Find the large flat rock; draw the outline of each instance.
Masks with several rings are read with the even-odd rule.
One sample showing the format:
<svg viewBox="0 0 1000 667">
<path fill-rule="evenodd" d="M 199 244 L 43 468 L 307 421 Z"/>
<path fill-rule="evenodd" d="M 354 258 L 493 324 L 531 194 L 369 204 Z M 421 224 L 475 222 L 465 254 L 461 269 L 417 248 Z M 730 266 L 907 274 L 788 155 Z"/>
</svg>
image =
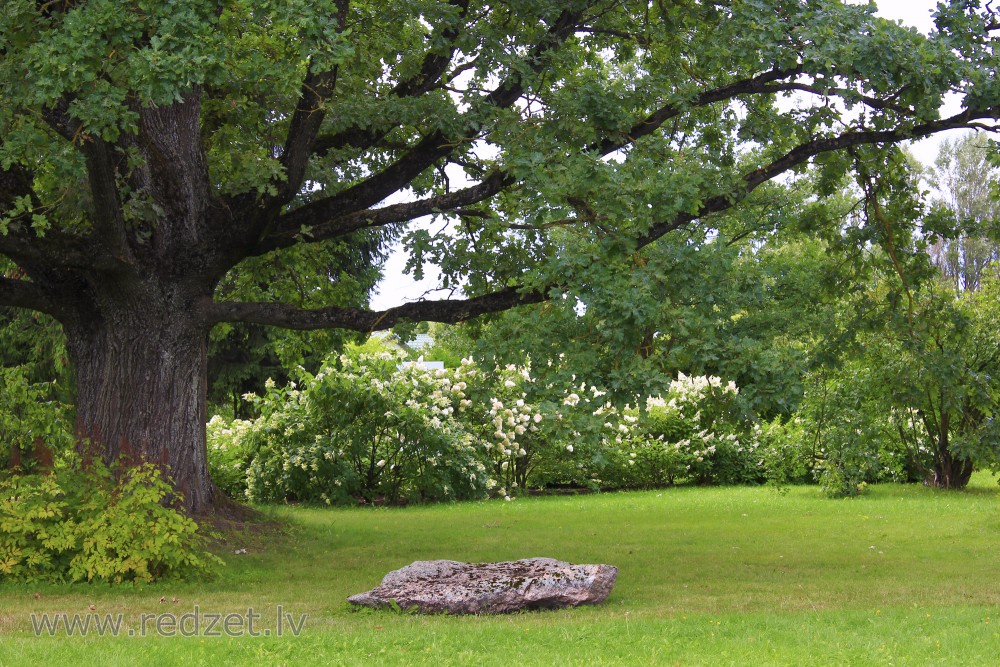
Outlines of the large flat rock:
<svg viewBox="0 0 1000 667">
<path fill-rule="evenodd" d="M 530 558 L 516 561 L 472 564 L 447 560 L 419 561 L 387 574 L 380 585 L 370 591 L 349 597 L 351 603 L 376 608 L 393 606 L 393 601 L 402 609 L 415 608 L 423 613 L 489 614 L 511 613 L 521 610 L 552 609 L 599 603 L 607 598 L 616 580 L 618 567 L 596 564 L 576 565 L 548 558 Z"/>
</svg>

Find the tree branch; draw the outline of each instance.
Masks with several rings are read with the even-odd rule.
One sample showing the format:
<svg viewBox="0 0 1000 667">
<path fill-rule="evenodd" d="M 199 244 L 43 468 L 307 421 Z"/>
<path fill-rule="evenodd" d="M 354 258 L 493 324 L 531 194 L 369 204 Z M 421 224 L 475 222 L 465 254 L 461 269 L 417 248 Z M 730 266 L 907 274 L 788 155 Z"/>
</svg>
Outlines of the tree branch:
<svg viewBox="0 0 1000 667">
<path fill-rule="evenodd" d="M 313 242 L 343 236 L 364 228 L 378 227 L 405 222 L 436 213 L 444 213 L 486 200 L 514 183 L 512 178 L 499 172 L 495 172 L 478 184 L 449 193 L 419 200 L 360 211 L 328 220 L 314 218 L 302 207 L 282 217 L 279 227 L 280 231 L 270 236 L 257 245 L 253 253 L 257 255 L 293 245 L 301 241 L 304 236 Z"/>
<path fill-rule="evenodd" d="M 908 128 L 893 130 L 848 132 L 835 137 L 817 139 L 800 144 L 774 161 L 743 176 L 743 185 L 739 190 L 720 194 L 705 200 L 696 213 L 682 213 L 671 220 L 653 225 L 647 233 L 638 239 L 638 247 L 646 246 L 664 235 L 706 215 L 729 209 L 762 184 L 822 153 L 834 151 L 865 144 L 884 144 L 925 137 L 944 130 L 974 127 L 978 125 L 977 120 L 995 118 L 1000 114 L 1000 110 L 967 110 L 946 119 L 931 121 Z"/>
<path fill-rule="evenodd" d="M 141 187 L 144 196 L 150 196 L 163 211 L 162 216 L 169 224 L 160 224 L 146 229 L 152 234 L 152 245 L 160 252 L 169 248 L 174 251 L 200 243 L 214 232 L 211 216 L 205 215 L 209 210 L 221 207 L 213 191 L 201 133 L 202 88 L 195 86 L 174 103 L 168 105 L 148 106 L 141 109 L 137 139 L 139 147 L 145 159 L 140 169 L 144 177 Z M 142 252 L 142 245 L 134 244 L 135 252 Z"/>
<path fill-rule="evenodd" d="M 292 117 L 283 151 L 280 159 L 287 178 L 279 187 L 279 193 L 276 199 L 279 206 L 287 204 L 300 191 L 317 134 L 326 115 L 325 100 L 333 95 L 339 71 L 339 65 L 325 72 L 314 72 L 312 59 L 310 61 L 298 102 Z M 349 4 L 348 0 L 339 0 L 338 5 L 337 28 L 339 34 L 344 28 Z"/>
<path fill-rule="evenodd" d="M 14 307 L 33 310 L 55 315 L 59 309 L 54 301 L 49 297 L 47 293 L 36 284 L 28 281 L 17 279 L 12 279 L 0 276 L 0 306 Z"/>
<path fill-rule="evenodd" d="M 520 292 L 518 288 L 508 287 L 493 293 L 467 299 L 455 300 L 420 301 L 381 311 L 372 311 L 350 308 L 303 309 L 283 303 L 257 303 L 215 302 L 206 306 L 205 316 L 210 323 L 227 322 L 244 322 L 304 330 L 331 328 L 342 328 L 365 332 L 388 329 L 402 321 L 432 321 L 446 323 L 457 323 L 485 314 L 505 311 L 516 306 L 542 302 L 548 298 L 543 292 Z"/>
<path fill-rule="evenodd" d="M 511 177 L 495 175 L 488 178 L 479 186 L 407 204 L 402 204 L 373 209 L 358 210 L 358 205 L 367 202 L 371 206 L 397 190 L 441 157 L 452 151 L 454 147 L 449 145 L 434 147 L 434 142 L 443 140 L 439 135 L 426 139 L 412 149 L 408 155 L 378 175 L 387 185 L 385 189 L 373 195 L 365 191 L 371 187 L 372 179 L 332 197 L 308 204 L 285 214 L 276 226 L 275 234 L 261 242 L 253 254 L 260 254 L 298 242 L 303 227 L 311 228 L 310 239 L 319 240 L 343 235 L 361 228 L 409 221 L 422 216 L 476 203 L 496 194 L 515 182 Z M 772 82 L 800 73 L 800 68 L 773 70 L 702 93 L 691 105 L 702 106 L 725 100 L 741 94 L 773 92 L 767 88 Z M 603 155 L 613 152 L 658 129 L 665 122 L 683 112 L 678 106 L 666 105 L 635 125 L 624 140 L 608 140 L 587 148 Z M 502 84 L 489 95 L 498 104 L 512 104 L 523 91 L 519 87 L 515 93 L 511 84 Z M 425 153 L 424 161 L 410 165 L 411 171 L 405 174 L 403 165 L 407 159 Z M 552 30 L 568 30 L 565 13 Z"/>
<path fill-rule="evenodd" d="M 425 54 L 420 70 L 410 78 L 398 82 L 389 92 L 389 97 L 416 97 L 426 93 L 438 86 L 442 77 L 451 61 L 457 48 L 456 42 L 461 33 L 457 26 L 447 26 L 440 34 L 439 38 L 449 45 L 448 55 L 444 55 L 429 51 Z M 373 147 L 386 137 L 395 125 L 387 121 L 383 129 L 352 127 L 333 134 L 318 136 L 313 143 L 312 150 L 315 155 L 325 155 L 330 151 L 349 147 L 362 150 Z M 467 16 L 470 0 L 449 0 L 449 4 L 459 8 L 459 19 Z M 438 37 L 432 36 L 431 43 L 438 41 Z"/>
<path fill-rule="evenodd" d="M 91 219 L 94 229 L 93 242 L 83 243 L 79 239 L 66 235 L 54 242 L 55 233 L 50 232 L 46 239 L 31 238 L 26 234 L 9 233 L 7 239 L 0 239 L 0 251 L 10 255 L 35 259 L 51 257 L 58 265 L 94 268 L 98 266 L 108 268 L 113 265 L 120 266 L 130 260 L 131 256 L 126 237 L 121 203 L 116 184 L 116 170 L 113 153 L 114 149 L 100 138 L 86 134 L 81 124 L 67 113 L 72 97 L 65 96 L 54 106 L 43 108 L 41 116 L 49 128 L 72 144 L 84 156 L 89 188 L 93 202 Z M 34 198 L 32 186 L 29 181 L 27 187 Z M 8 202 L 0 201 L 0 206 Z"/>
<path fill-rule="evenodd" d="M 68 111 L 69 106 L 72 100 L 68 97 L 63 97 L 56 106 L 42 108 L 41 116 L 47 125 L 58 134 L 71 143 L 75 143 L 78 138 L 78 134 L 80 130 L 80 124 L 74 119 L 69 116 Z"/>
<path fill-rule="evenodd" d="M 497 292 L 464 300 L 419 301 L 383 311 L 374 311 L 346 308 L 303 309 L 280 303 L 242 303 L 218 302 L 207 305 L 205 315 L 208 322 L 238 321 L 300 329 L 343 328 L 364 331 L 387 329 L 404 320 L 455 323 L 488 313 L 498 312 L 518 306 L 545 301 L 548 297 L 544 291 L 521 292 L 515 287 L 509 287 Z M 981 119 L 994 118 L 1000 111 L 986 110 L 968 110 L 949 118 L 925 123 L 907 129 L 849 132 L 833 137 L 816 139 L 799 145 L 772 162 L 743 176 L 741 189 L 720 194 L 706 200 L 696 213 L 682 213 L 671 220 L 655 225 L 637 241 L 638 247 L 643 247 L 699 218 L 731 208 L 762 184 L 822 153 L 865 144 L 895 143 L 904 140 L 922 137 L 945 130 L 969 127 Z M 442 203 L 447 195 L 434 198 L 386 207 L 365 213 L 369 215 L 410 219 L 429 213 L 426 209 L 432 201 Z M 504 177 L 495 175 L 498 180 L 488 187 L 502 189 Z M 361 224 L 356 222 L 354 229 L 375 224 L 370 219 Z M 459 197 L 483 184 L 451 194 Z"/>
<path fill-rule="evenodd" d="M 355 213 L 362 212 L 402 189 L 433 164 L 453 152 L 458 146 L 474 139 L 479 131 L 479 124 L 470 120 L 466 129 L 455 136 L 447 136 L 441 132 L 435 132 L 422 139 L 404 155 L 377 174 L 337 194 L 306 204 L 283 216 L 283 222 L 274 229 L 279 234 L 297 234 L 303 226 L 314 226 L 335 218 L 342 219 Z M 582 13 L 565 10 L 548 30 L 545 37 L 535 45 L 528 57 L 529 69 L 536 73 L 544 68 L 546 61 L 543 57 L 546 52 L 556 47 L 572 35 Z M 513 73 L 479 101 L 481 105 L 501 109 L 513 105 L 524 92 L 521 74 Z M 467 117 L 475 117 L 480 110 L 467 112 Z M 261 239 L 264 247 L 268 246 L 265 233 Z"/>
<path fill-rule="evenodd" d="M 124 264 L 132 261 L 131 252 L 127 243 L 122 205 L 116 182 L 116 170 L 111 147 L 98 137 L 89 136 L 79 138 L 78 142 L 85 157 L 89 188 L 93 201 L 91 216 L 95 239 L 110 257 L 116 258 Z"/>
<path fill-rule="evenodd" d="M 26 226 L 20 234 L 11 228 L 6 235 L 0 235 L 0 252 L 18 262 L 42 263 L 53 267 L 73 269 L 111 271 L 120 268 L 120 264 L 101 250 L 95 247 L 92 241 L 68 235 L 58 230 L 49 230 L 44 237 L 39 237 L 27 231 L 31 228 Z"/>
<path fill-rule="evenodd" d="M 276 198 L 278 205 L 283 205 L 292 200 L 301 188 L 312 150 L 313 143 L 326 114 L 324 106 L 326 99 L 331 96 L 335 88 L 339 67 L 320 73 L 314 73 L 310 67 L 302 87 L 300 98 L 292 117 L 287 137 L 280 160 L 285 172 L 286 177 L 279 187 L 279 193 Z"/>
<path fill-rule="evenodd" d="M 782 79 L 802 74 L 802 66 L 793 68 L 785 69 L 773 69 L 753 77 L 739 80 L 723 86 L 702 92 L 693 99 L 689 105 L 683 108 L 673 104 L 664 105 L 633 126 L 622 139 L 607 138 L 599 143 L 587 147 L 587 150 L 594 151 L 601 155 L 606 155 L 633 143 L 638 139 L 656 131 L 667 121 L 680 115 L 692 107 L 700 107 L 731 99 L 742 94 L 756 94 L 776 91 L 770 85 Z"/>
<path fill-rule="evenodd" d="M 798 82 L 790 82 L 782 84 L 766 87 L 764 92 L 779 92 L 800 91 L 823 97 L 831 96 L 840 97 L 853 96 L 871 109 L 882 111 L 891 110 L 903 116 L 912 117 L 915 113 L 914 109 L 895 103 L 891 100 L 898 98 L 905 88 L 901 89 L 884 100 L 860 94 L 855 91 L 834 87 L 822 89 L 810 84 Z"/>
<path fill-rule="evenodd" d="M 33 190 L 33 174 L 20 165 L 15 164 L 5 170 L 0 170 L 0 215 L 8 214 L 19 197 L 31 197 L 33 209 L 9 221 L 6 233 L 0 235 L 0 252 L 16 261 L 42 262 L 65 268 L 100 269 L 112 268 L 112 264 L 104 253 L 93 247 L 92 241 L 69 235 L 56 228 L 50 230 L 41 238 L 32 230 L 29 213 L 42 209 Z"/>
</svg>

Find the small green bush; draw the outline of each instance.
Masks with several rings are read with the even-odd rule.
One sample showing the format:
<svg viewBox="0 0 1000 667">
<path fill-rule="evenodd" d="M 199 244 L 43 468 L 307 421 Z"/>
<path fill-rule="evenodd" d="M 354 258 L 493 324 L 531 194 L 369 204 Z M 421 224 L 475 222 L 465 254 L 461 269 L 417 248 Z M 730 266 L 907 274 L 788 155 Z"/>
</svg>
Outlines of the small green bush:
<svg viewBox="0 0 1000 667">
<path fill-rule="evenodd" d="M 816 446 L 815 437 L 810 437 L 802 419 L 797 417 L 785 420 L 778 416 L 770 422 L 757 425 L 754 434 L 758 444 L 755 453 L 759 460 L 765 476 L 769 483 L 780 486 L 788 484 L 802 484 L 816 482 L 817 468 Z"/>
<path fill-rule="evenodd" d="M 885 481 L 897 481 L 905 477 L 906 453 L 889 418 L 889 412 L 877 394 L 880 390 L 875 370 L 859 364 L 848 364 L 841 368 L 812 377 L 797 416 L 807 425 L 805 436 L 815 447 L 817 481 L 829 497 L 852 497 L 863 493 L 868 484 Z"/>
<path fill-rule="evenodd" d="M 220 559 L 205 551 L 203 536 L 195 522 L 176 509 L 164 504 L 174 491 L 155 465 L 147 464 L 123 469 L 118 479 L 103 465 L 94 462 L 84 470 L 77 465 L 61 463 L 51 474 L 14 475 L 0 481 L 0 579 L 28 581 L 102 581 L 111 583 L 144 582 L 167 578 L 185 578 L 209 574 Z"/>
<path fill-rule="evenodd" d="M 22 366 L 10 367 L 0 367 L 0 384 L 4 389 L 0 394 L 0 469 L 12 458 L 12 449 L 18 449 L 24 470 L 32 473 L 37 463 L 29 457 L 39 441 L 52 452 L 70 451 L 73 441 L 70 414 L 70 407 L 53 398 L 53 383 L 31 381 L 29 368 Z"/>
</svg>

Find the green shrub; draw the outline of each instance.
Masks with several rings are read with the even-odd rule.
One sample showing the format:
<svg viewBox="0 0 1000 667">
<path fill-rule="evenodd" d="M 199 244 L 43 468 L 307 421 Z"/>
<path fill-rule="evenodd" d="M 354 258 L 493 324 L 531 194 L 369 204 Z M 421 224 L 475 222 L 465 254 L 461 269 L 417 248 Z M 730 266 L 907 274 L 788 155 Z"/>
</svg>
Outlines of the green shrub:
<svg viewBox="0 0 1000 667">
<path fill-rule="evenodd" d="M 777 485 L 812 483 L 816 481 L 817 463 L 814 438 L 810 436 L 802 419 L 798 417 L 786 420 L 776 417 L 773 421 L 755 426 L 755 437 L 758 443 L 755 454 L 759 459 L 764 475 L 769 483 Z"/>
<path fill-rule="evenodd" d="M 895 481 L 903 477 L 906 464 L 906 453 L 890 421 L 887 407 L 881 398 L 875 370 L 860 364 L 848 364 L 841 368 L 812 378 L 797 416 L 806 424 L 806 437 L 815 444 L 816 472 L 817 479 L 826 494 L 832 497 L 847 497 L 860 495 L 868 484 L 881 481 Z"/>
<path fill-rule="evenodd" d="M 155 465 L 149 464 L 124 469 L 118 479 L 103 465 L 94 462 L 85 471 L 76 465 L 62 464 L 49 474 L 14 475 L 0 481 L 0 579 L 62 581 L 146 582 L 164 578 L 184 578 L 208 574 L 220 560 L 204 550 L 204 541 L 196 522 L 164 503 L 174 491 Z"/>
<path fill-rule="evenodd" d="M 654 488 L 672 485 L 687 475 L 689 467 L 687 454 L 681 451 L 680 443 L 670 443 L 660 439 L 638 434 L 638 437 L 629 437 L 623 441 L 623 451 L 628 451 L 628 457 L 621 459 L 628 467 L 620 477 L 620 483 L 623 488 Z"/>
<path fill-rule="evenodd" d="M 52 383 L 31 382 L 27 367 L 0 367 L 0 383 L 4 388 L 0 395 L 0 469 L 11 458 L 12 448 L 18 448 L 25 471 L 32 472 L 36 464 L 29 456 L 38 441 L 53 452 L 62 452 L 71 450 L 73 440 L 69 407 L 53 398 Z"/>
</svg>

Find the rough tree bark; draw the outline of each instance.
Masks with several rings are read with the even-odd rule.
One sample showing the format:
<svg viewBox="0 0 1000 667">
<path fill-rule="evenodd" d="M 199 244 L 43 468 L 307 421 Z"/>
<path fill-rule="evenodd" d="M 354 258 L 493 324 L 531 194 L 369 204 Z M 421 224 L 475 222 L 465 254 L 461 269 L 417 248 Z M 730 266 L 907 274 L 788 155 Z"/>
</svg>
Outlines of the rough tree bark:
<svg viewBox="0 0 1000 667">
<path fill-rule="evenodd" d="M 168 473 L 191 513 L 211 512 L 222 499 L 214 488 L 208 475 L 206 440 L 207 327 L 200 316 L 196 297 L 174 286 L 149 282 L 119 291 L 116 297 L 103 299 L 101 310 L 64 326 L 68 348 L 77 372 L 77 435 L 87 456 L 99 453 L 105 461 L 155 462 Z"/>
</svg>

